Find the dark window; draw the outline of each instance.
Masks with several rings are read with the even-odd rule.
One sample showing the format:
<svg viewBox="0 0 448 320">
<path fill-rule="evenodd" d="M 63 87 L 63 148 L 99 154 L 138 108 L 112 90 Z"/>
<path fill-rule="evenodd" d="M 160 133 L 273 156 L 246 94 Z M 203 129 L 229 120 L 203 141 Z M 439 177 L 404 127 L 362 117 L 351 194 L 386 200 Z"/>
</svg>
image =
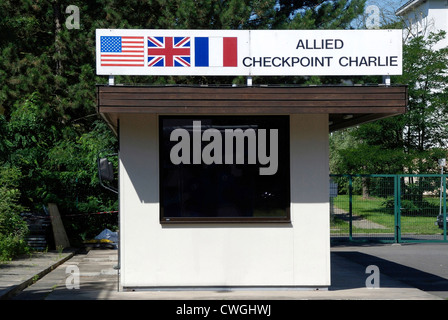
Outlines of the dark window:
<svg viewBox="0 0 448 320">
<path fill-rule="evenodd" d="M 159 125 L 160 131 L 160 218 L 162 223 L 189 222 L 289 222 L 290 190 L 289 123 L 289 116 L 201 116 L 197 117 L 187 116 L 161 116 Z"/>
</svg>

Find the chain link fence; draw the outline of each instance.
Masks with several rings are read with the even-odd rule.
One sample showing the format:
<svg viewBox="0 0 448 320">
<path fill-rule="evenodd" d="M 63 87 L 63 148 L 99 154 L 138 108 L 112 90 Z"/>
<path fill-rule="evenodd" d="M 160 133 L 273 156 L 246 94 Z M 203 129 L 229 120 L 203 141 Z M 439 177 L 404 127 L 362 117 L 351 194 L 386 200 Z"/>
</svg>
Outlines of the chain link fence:
<svg viewBox="0 0 448 320">
<path fill-rule="evenodd" d="M 396 242 L 443 241 L 447 241 L 446 210 L 446 175 L 438 174 L 426 175 L 330 175 L 330 202 L 331 236 L 332 240 L 344 239 L 355 240 L 364 240 Z"/>
</svg>

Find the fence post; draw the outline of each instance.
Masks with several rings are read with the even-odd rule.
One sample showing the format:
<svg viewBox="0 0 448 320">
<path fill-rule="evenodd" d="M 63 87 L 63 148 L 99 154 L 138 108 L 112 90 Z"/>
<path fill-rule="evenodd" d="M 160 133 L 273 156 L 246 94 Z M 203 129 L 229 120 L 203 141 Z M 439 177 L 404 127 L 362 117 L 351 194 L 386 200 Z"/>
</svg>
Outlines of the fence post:
<svg viewBox="0 0 448 320">
<path fill-rule="evenodd" d="M 447 239 L 447 231 L 446 212 L 446 178 L 443 174 L 442 176 L 443 184 L 443 232 L 444 230 L 443 240 L 446 241 Z"/>
<path fill-rule="evenodd" d="M 352 241 L 352 211 L 353 213 L 352 206 L 352 200 L 353 194 L 352 189 L 352 175 L 349 175 L 349 240 Z"/>
<path fill-rule="evenodd" d="M 394 186 L 395 184 L 394 193 L 394 199 L 395 197 L 394 206 L 394 219 L 395 223 L 394 234 L 394 239 L 396 243 L 399 243 L 401 240 L 400 224 L 401 216 L 401 183 L 400 176 L 395 174 L 394 179 Z"/>
</svg>

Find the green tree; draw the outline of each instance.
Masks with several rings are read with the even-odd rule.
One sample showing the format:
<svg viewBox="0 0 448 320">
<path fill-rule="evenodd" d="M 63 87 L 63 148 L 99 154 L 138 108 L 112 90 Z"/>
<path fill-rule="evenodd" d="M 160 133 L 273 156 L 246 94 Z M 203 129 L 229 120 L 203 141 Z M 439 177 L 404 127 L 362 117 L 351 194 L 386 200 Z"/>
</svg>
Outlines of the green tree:
<svg viewBox="0 0 448 320">
<path fill-rule="evenodd" d="M 398 77 L 393 80 L 408 84 L 409 92 L 409 101 L 408 112 L 403 116 L 405 124 L 404 130 L 404 145 L 406 152 L 410 153 L 414 151 L 421 153 L 434 148 L 445 148 L 448 140 L 447 116 L 448 100 L 448 48 L 434 49 L 435 45 L 447 35 L 443 30 L 437 33 L 432 33 L 426 38 L 421 37 L 416 37 L 410 40 L 408 44 L 404 47 L 404 63 L 403 67 L 405 71 L 401 77 Z M 420 161 L 415 170 L 424 170 L 426 166 Z"/>
<path fill-rule="evenodd" d="M 20 178 L 21 174 L 18 168 L 2 166 L 0 169 L 0 261 L 9 260 L 19 254 L 24 253 L 29 249 L 24 237 L 27 233 L 28 229 L 27 225 L 20 216 L 20 214 L 25 208 L 19 204 L 20 192 L 18 188 L 18 181 Z"/>
<path fill-rule="evenodd" d="M 448 48 L 434 50 L 434 45 L 446 36 L 444 31 L 432 34 L 427 38 L 415 37 L 403 46 L 403 76 L 392 76 L 392 83 L 404 84 L 408 85 L 409 103 L 405 114 L 361 125 L 342 134 L 351 136 L 352 145 L 338 143 L 337 136 L 331 138 L 334 145 L 332 156 L 339 160 L 338 165 L 332 168 L 339 172 L 366 173 L 420 173 L 437 172 L 437 158 L 446 157 L 446 149 L 448 141 L 448 118 L 447 114 L 448 102 Z"/>
<path fill-rule="evenodd" d="M 99 28 L 180 29 L 299 29 L 350 28 L 350 22 L 363 11 L 365 0 L 321 0 L 317 1 L 301 0 L 231 0 L 225 1 L 203 0 L 134 0 L 126 1 L 108 0 L 104 1 L 70 0 L 2 0 L 0 4 L 0 115 L 0 163 L 21 173 L 17 180 L 19 193 L 17 203 L 37 212 L 49 202 L 56 202 L 63 214 L 117 209 L 117 196 L 99 186 L 96 174 L 96 158 L 99 152 L 105 150 L 117 151 L 118 141 L 96 112 L 96 84 L 106 84 L 107 78 L 95 76 L 95 30 Z M 162 84 L 245 83 L 242 77 L 164 77 L 150 76 L 140 77 L 116 76 L 116 83 L 138 84 Z M 271 78 L 265 77 L 254 81 L 274 83 L 318 83 L 332 80 L 316 78 Z M 80 19 L 79 29 L 68 29 L 65 23 L 70 14 L 64 11 L 70 4 L 79 7 Z"/>
</svg>

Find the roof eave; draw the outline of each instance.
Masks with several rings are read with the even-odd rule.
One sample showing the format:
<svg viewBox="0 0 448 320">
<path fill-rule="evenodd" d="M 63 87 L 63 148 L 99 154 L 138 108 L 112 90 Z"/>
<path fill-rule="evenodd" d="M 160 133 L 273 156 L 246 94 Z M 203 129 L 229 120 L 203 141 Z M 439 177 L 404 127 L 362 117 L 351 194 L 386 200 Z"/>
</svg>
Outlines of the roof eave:
<svg viewBox="0 0 448 320">
<path fill-rule="evenodd" d="M 404 14 L 408 11 L 412 9 L 417 6 L 426 1 L 427 0 L 410 0 L 396 10 L 395 14 L 398 16 L 400 16 Z"/>
</svg>

